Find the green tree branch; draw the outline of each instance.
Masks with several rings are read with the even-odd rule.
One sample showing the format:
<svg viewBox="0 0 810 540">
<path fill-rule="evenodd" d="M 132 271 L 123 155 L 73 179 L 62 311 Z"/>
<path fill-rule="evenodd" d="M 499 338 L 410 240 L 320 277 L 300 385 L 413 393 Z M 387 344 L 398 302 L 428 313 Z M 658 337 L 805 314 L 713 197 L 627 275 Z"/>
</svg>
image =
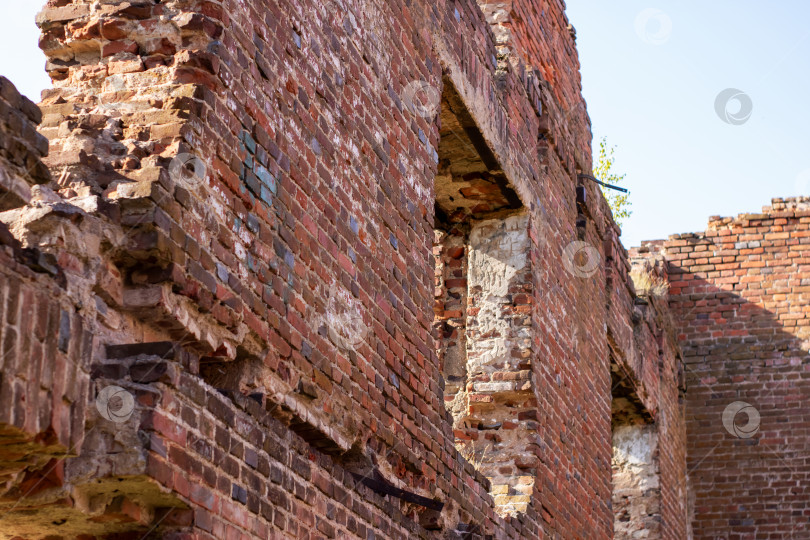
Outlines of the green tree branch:
<svg viewBox="0 0 810 540">
<path fill-rule="evenodd" d="M 601 181 L 613 185 L 619 185 L 625 178 L 625 174 L 616 174 L 613 169 L 615 159 L 614 154 L 615 148 L 608 146 L 606 136 L 599 141 L 599 151 L 593 171 L 595 177 Z M 621 227 L 625 221 L 632 215 L 632 210 L 629 209 L 632 204 L 629 199 L 629 193 L 623 193 L 601 186 L 602 191 L 608 202 L 612 212 L 615 222 Z"/>
</svg>

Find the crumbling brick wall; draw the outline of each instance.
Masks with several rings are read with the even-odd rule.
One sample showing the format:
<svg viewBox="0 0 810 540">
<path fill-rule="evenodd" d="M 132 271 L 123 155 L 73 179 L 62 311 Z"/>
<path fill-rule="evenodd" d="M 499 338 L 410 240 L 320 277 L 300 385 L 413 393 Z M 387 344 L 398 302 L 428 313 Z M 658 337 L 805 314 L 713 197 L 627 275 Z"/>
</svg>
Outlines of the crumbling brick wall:
<svg viewBox="0 0 810 540">
<path fill-rule="evenodd" d="M 7 78 L 0 76 L 0 118 L 3 124 L 0 130 L 0 211 L 22 206 L 31 199 L 31 186 L 47 183 L 50 179 L 50 173 L 47 167 L 43 164 L 42 159 L 48 152 L 48 140 L 38 133 L 36 129 L 41 120 L 41 112 L 35 104 L 20 94 Z"/>
<path fill-rule="evenodd" d="M 64 459 L 76 455 L 84 435 L 83 422 L 88 403 L 89 366 L 84 360 L 93 340 L 90 331 L 67 290 L 65 275 L 55 256 L 33 247 L 25 247 L 14 237 L 5 224 L 0 223 L 0 513 L 8 514 L 15 509 L 21 513 L 11 522 L 26 523 L 26 498 L 37 499 L 39 505 L 51 504 L 60 505 L 59 480 L 64 474 Z M 3 209 L 16 209 L 31 201 L 34 213 L 42 192 L 39 185 L 50 181 L 50 174 L 40 159 L 47 153 L 47 140 L 36 132 L 36 127 L 41 115 L 36 105 L 20 95 L 10 81 L 0 76 L 0 109 L 3 113 L 0 125 L 0 186 L 0 201 Z"/>
<path fill-rule="evenodd" d="M 739 537 L 774 538 L 807 538 L 810 532 L 807 424 L 810 390 L 808 363 L 807 279 L 806 272 L 808 227 L 810 207 L 806 198 L 773 200 L 761 213 L 743 214 L 733 218 L 712 218 L 705 233 L 677 235 L 649 247 L 653 250 L 665 250 L 671 283 L 671 304 L 677 317 L 679 337 L 686 364 L 688 452 L 688 476 L 693 500 L 691 509 L 694 538 Z"/>
<path fill-rule="evenodd" d="M 38 18 L 54 88 L 43 93 L 41 133 L 50 139 L 49 165 L 53 180 L 26 206 L 0 214 L 23 246 L 53 255 L 67 295 L 85 321 L 89 342 L 79 358 L 89 374 L 88 399 L 74 429 L 83 441 L 56 482 L 67 510 L 55 523 L 44 506 L 15 531 L 25 535 L 137 532 L 205 538 L 231 536 L 609 538 L 613 531 L 611 406 L 616 372 L 660 427 L 663 535 L 679 539 L 686 526 L 682 414 L 678 400 L 677 354 L 661 304 L 637 297 L 608 207 L 596 186 L 576 175 L 590 170 L 590 129 L 581 96 L 575 45 L 560 2 L 524 2 L 519 9 L 526 24 L 514 26 L 512 52 L 499 51 L 492 28 L 477 2 L 171 0 L 90 1 L 51 0 Z M 501 301 L 492 299 L 500 286 L 469 270 L 465 328 L 481 329 L 473 310 L 486 311 L 499 335 L 474 334 L 473 361 L 485 338 L 503 347 L 507 361 L 480 362 L 467 398 L 482 395 L 505 405 L 495 416 L 517 412 L 518 430 L 506 416 L 485 430 L 507 450 L 475 468 L 458 450 L 453 416 L 444 408 L 440 336 L 435 335 L 435 228 L 449 209 L 451 218 L 519 220 L 518 257 Z M 439 184 L 457 182 L 469 206 Z M 21 512 L 0 515 L 8 531 Z M 499 259 L 500 245 L 475 251 Z M 472 224 L 467 242 L 479 243 Z M 547 25 L 545 36 L 530 30 Z"/>
<path fill-rule="evenodd" d="M 88 406 L 89 368 L 83 361 L 91 336 L 60 283 L 60 274 L 50 275 L 55 268 L 54 262 L 43 260 L 41 254 L 34 250 L 23 250 L 4 225 L 0 224 L 0 311 L 2 315 L 0 367 L 0 512 L 10 517 L 5 526 L 24 526 L 31 512 L 27 502 L 36 499 L 38 505 L 54 504 L 57 508 L 62 495 L 58 488 L 64 472 L 65 458 L 76 455 L 83 439 L 83 423 L 85 411 Z M 58 521 L 59 510 L 55 509 L 51 513 Z"/>
</svg>

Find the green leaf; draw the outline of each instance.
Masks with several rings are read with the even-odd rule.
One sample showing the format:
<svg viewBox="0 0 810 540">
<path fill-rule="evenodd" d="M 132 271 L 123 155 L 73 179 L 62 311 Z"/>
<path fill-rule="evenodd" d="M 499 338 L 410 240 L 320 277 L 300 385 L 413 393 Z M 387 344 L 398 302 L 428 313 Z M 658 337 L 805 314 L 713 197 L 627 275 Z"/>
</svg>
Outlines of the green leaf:
<svg viewBox="0 0 810 540">
<path fill-rule="evenodd" d="M 608 147 L 607 138 L 603 137 L 600 141 L 598 155 L 593 170 L 593 175 L 602 182 L 613 185 L 620 185 L 626 175 L 624 174 L 616 174 L 613 169 L 615 147 Z M 613 217 L 617 224 L 621 227 L 624 222 L 632 215 L 632 211 L 629 209 L 632 204 L 629 199 L 629 193 L 623 193 L 601 186 L 600 187 L 611 209 Z"/>
</svg>

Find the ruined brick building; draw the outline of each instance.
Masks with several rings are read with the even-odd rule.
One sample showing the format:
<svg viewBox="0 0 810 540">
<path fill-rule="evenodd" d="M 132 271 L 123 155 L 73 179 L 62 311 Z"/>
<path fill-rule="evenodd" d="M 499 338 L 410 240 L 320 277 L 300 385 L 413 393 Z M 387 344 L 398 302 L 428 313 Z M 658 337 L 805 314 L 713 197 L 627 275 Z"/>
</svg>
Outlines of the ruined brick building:
<svg viewBox="0 0 810 540">
<path fill-rule="evenodd" d="M 721 538 L 810 539 L 810 307 L 810 200 L 776 200 L 761 213 L 712 219 L 705 233 L 675 236 L 625 252 L 605 199 L 591 180 L 591 128 L 581 93 L 575 35 L 559 0 L 50 0 L 37 19 L 52 85 L 37 108 L 0 79 L 0 538 L 339 538 Z"/>
</svg>

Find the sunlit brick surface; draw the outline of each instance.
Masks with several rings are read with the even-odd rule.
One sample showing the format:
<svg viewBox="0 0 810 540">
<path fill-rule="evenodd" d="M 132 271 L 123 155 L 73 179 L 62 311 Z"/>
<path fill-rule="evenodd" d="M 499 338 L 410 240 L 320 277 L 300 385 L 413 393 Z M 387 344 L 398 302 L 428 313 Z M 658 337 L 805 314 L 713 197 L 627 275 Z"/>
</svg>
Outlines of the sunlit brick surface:
<svg viewBox="0 0 810 540">
<path fill-rule="evenodd" d="M 806 522 L 806 482 L 768 461 L 774 484 L 746 468 L 764 447 L 784 445 L 783 460 L 798 467 L 806 440 L 801 259 L 788 259 L 803 218 L 780 206 L 752 225 L 719 224 L 697 243 L 682 237 L 626 254 L 602 193 L 577 173 L 591 171 L 590 126 L 581 92 L 574 35 L 560 2 L 211 0 L 50 1 L 38 18 L 53 88 L 44 92 L 39 113 L 3 80 L 1 105 L 13 113 L 0 127 L 0 223 L 0 345 L 0 536 L 5 538 L 90 537 L 159 538 L 612 538 L 615 525 L 613 401 L 619 395 L 641 411 L 654 446 L 658 490 L 634 527 L 671 540 L 699 534 L 778 534 Z M 722 297 L 747 317 L 741 322 L 712 307 L 711 328 L 682 308 L 698 278 L 723 291 L 744 283 L 743 301 Z M 760 438 L 729 440 L 721 416 L 728 397 L 764 403 Z M 758 369 L 730 376 L 719 369 L 737 359 L 727 340 L 754 346 Z M 671 299 L 635 289 L 631 268 L 672 280 Z M 776 506 L 752 517 L 733 503 L 756 509 L 775 495 Z M 766 244 L 778 247 L 765 265 L 757 257 Z M 700 463 L 699 453 L 717 441 L 717 454 Z M 713 492 L 701 470 L 724 486 Z M 778 315 L 761 317 L 746 302 Z M 744 384 L 713 393 L 714 384 Z M 646 494 L 627 488 L 627 501 Z M 701 248 L 727 237 L 729 245 Z"/>
</svg>

